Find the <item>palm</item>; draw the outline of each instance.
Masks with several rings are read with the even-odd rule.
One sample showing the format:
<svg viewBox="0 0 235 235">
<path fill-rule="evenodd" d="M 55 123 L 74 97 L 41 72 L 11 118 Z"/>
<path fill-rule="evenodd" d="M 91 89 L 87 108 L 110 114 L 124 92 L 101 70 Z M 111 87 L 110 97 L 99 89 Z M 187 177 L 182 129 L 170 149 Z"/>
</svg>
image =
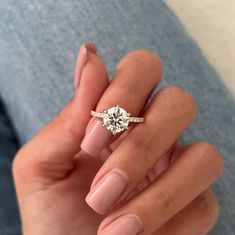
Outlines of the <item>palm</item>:
<svg viewBox="0 0 235 235">
<path fill-rule="evenodd" d="M 79 234 L 83 235 L 88 234 L 96 234 L 99 225 L 103 218 L 95 212 L 87 205 L 85 201 L 85 197 L 89 191 L 89 188 L 94 177 L 100 165 L 99 161 L 93 157 L 85 156 L 84 154 L 80 154 L 79 159 L 77 159 L 75 164 L 76 166 L 74 170 L 70 176 L 65 180 L 61 181 L 54 185 L 46 193 L 47 195 L 43 197 L 46 198 L 45 205 L 49 205 L 53 204 L 57 207 L 55 211 L 54 206 L 48 208 L 44 211 L 47 215 L 49 214 L 55 224 L 55 227 L 60 227 L 59 231 L 64 230 L 61 234 Z M 42 217 L 40 218 L 47 218 L 47 216 Z"/>
</svg>

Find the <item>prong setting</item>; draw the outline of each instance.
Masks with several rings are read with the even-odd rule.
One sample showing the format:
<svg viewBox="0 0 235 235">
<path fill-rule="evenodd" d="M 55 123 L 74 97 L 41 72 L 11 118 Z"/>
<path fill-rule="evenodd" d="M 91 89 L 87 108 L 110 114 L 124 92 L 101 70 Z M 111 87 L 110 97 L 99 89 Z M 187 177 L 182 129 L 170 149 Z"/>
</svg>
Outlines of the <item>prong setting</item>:
<svg viewBox="0 0 235 235">
<path fill-rule="evenodd" d="M 122 108 L 118 105 L 117 106 L 107 109 L 105 114 L 103 117 L 103 126 L 105 126 L 107 130 L 111 131 L 113 135 L 114 135 L 123 131 L 127 129 L 129 124 L 129 120 L 128 113 Z"/>
<path fill-rule="evenodd" d="M 107 109 L 106 109 L 102 112 L 91 111 L 91 116 L 92 116 L 103 119 L 103 123 L 102 125 L 114 135 L 128 129 L 128 126 L 130 122 L 132 122 L 139 123 L 144 121 L 144 118 L 142 117 L 133 117 L 132 118 L 131 113 L 129 113 L 118 105 Z"/>
</svg>

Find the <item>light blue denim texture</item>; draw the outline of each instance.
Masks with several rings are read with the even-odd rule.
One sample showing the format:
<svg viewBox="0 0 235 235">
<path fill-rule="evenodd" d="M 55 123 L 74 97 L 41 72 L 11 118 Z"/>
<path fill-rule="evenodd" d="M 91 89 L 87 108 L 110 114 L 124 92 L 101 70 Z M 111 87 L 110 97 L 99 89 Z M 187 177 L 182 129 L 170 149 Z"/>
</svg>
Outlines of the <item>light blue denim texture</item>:
<svg viewBox="0 0 235 235">
<path fill-rule="evenodd" d="M 177 85 L 192 93 L 198 104 L 198 113 L 196 121 L 186 132 L 182 139 L 183 143 L 187 144 L 197 140 L 208 140 L 218 148 L 224 156 L 225 170 L 214 188 L 218 196 L 221 207 L 221 214 L 219 222 L 211 234 L 216 235 L 235 235 L 235 182 L 234 177 L 235 159 L 235 107 L 233 99 L 214 70 L 208 63 L 197 46 L 193 41 L 174 15 L 161 0 L 71 0 L 63 1 L 47 0 L 0 0 L 0 93 L 22 144 L 26 141 L 57 114 L 73 95 L 73 68 L 78 49 L 82 43 L 89 41 L 96 43 L 100 54 L 102 55 L 111 75 L 114 73 L 116 63 L 129 51 L 139 48 L 146 48 L 160 55 L 164 62 L 164 77 L 161 83 L 160 87 L 167 84 Z M 12 235 L 18 233 L 9 229 L 9 221 L 12 220 L 12 226 L 16 225 L 17 217 L 12 216 L 7 223 L 0 222 L 0 235 Z M 0 221 L 4 221 L 4 212 L 12 202 L 4 200 L 4 195 L 0 195 Z M 7 177 L 5 173 L 1 172 L 1 177 L 7 182 Z M 10 158 L 5 160 L 10 162 Z"/>
</svg>

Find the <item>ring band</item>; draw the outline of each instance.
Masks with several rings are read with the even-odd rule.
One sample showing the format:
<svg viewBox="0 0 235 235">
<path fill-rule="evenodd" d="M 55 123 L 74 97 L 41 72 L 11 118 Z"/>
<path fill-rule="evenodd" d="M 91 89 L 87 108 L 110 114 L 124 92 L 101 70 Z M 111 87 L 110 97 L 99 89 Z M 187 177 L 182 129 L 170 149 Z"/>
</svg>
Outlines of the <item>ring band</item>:
<svg viewBox="0 0 235 235">
<path fill-rule="evenodd" d="M 111 131 L 114 135 L 127 129 L 130 122 L 139 123 L 144 122 L 144 117 L 131 117 L 131 114 L 129 113 L 118 105 L 116 107 L 112 107 L 102 112 L 91 111 L 91 116 L 103 119 L 103 126 L 106 127 L 107 130 Z"/>
<path fill-rule="evenodd" d="M 133 122 L 138 123 L 144 122 L 144 118 L 142 117 L 129 117 L 129 122 Z M 94 111 L 91 111 L 91 116 L 99 118 L 103 118 L 105 114 L 105 113 L 98 112 Z"/>
</svg>

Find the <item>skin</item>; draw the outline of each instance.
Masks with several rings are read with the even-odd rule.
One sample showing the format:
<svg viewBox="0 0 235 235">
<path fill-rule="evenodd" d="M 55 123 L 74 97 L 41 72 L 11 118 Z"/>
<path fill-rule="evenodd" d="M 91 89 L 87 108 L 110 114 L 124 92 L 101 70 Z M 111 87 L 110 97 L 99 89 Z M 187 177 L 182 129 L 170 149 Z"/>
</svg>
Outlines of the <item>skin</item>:
<svg viewBox="0 0 235 235">
<path fill-rule="evenodd" d="M 162 67 L 160 59 L 152 53 L 146 50 L 137 50 L 126 55 L 118 64 L 116 74 L 110 85 L 105 66 L 100 58 L 93 52 L 88 52 L 88 60 L 83 70 L 79 84 L 73 98 L 61 113 L 20 149 L 15 158 L 13 165 L 13 172 L 18 198 L 24 235 L 57 235 L 72 234 L 87 235 L 100 233 L 112 221 L 123 213 L 130 212 L 136 214 L 143 223 L 142 235 L 205 235 L 214 225 L 218 216 L 218 206 L 215 196 L 210 189 L 211 185 L 222 172 L 222 160 L 218 151 L 207 142 L 200 142 L 187 146 L 178 146 L 177 141 L 193 120 L 196 112 L 196 103 L 190 94 L 178 87 L 166 87 L 159 91 L 147 108 L 143 110 L 151 92 L 161 79 Z M 88 128 L 94 120 L 90 115 L 90 110 L 101 110 L 117 104 L 131 112 L 133 116 L 140 114 L 145 116 L 145 123 L 131 126 L 124 134 L 114 136 L 98 157 L 93 157 L 81 150 L 80 146 Z M 114 167 L 123 170 L 129 176 L 129 183 L 125 192 L 107 213 L 99 215 L 86 204 L 85 198 L 89 191 L 106 172 Z"/>
</svg>

